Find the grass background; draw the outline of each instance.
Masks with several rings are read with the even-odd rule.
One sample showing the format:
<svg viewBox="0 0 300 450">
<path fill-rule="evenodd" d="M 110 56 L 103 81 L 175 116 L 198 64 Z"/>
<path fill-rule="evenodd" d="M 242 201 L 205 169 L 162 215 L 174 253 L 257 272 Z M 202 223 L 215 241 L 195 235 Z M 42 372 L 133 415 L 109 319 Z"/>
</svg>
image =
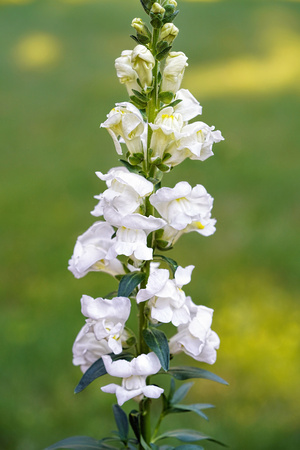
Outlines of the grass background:
<svg viewBox="0 0 300 450">
<path fill-rule="evenodd" d="M 221 336 L 221 347 L 213 371 L 229 381 L 230 388 L 203 381 L 195 382 L 189 400 L 214 403 L 218 408 L 209 412 L 209 423 L 188 414 L 166 418 L 165 427 L 195 427 L 225 442 L 234 450 L 295 450 L 300 447 L 299 406 L 299 187 L 300 2 L 179 1 L 180 13 L 176 22 L 181 31 L 173 49 L 184 51 L 190 58 L 183 85 L 199 99 L 203 107 L 203 121 L 222 130 L 226 141 L 215 146 L 215 156 L 204 163 L 186 161 L 165 179 L 170 186 L 181 180 L 203 184 L 215 199 L 213 212 L 218 221 L 217 234 L 207 239 L 194 234 L 184 236 L 170 255 L 182 265 L 195 264 L 192 282 L 186 289 L 195 301 L 215 309 L 213 329 Z M 80 371 L 71 363 L 71 345 L 83 322 L 79 303 L 82 293 L 101 297 L 116 287 L 114 280 L 107 275 L 93 273 L 77 281 L 66 269 L 76 238 L 94 222 L 89 213 L 95 203 L 93 196 L 105 188 L 93 173 L 117 165 L 117 156 L 107 133 L 98 127 L 115 102 L 127 99 L 126 92 L 115 77 L 114 60 L 123 49 L 133 48 L 134 44 L 129 37 L 132 17 L 144 16 L 138 0 L 42 0 L 1 0 L 0 4 L 1 162 L 1 305 L 0 328 L 1 343 L 0 424 L 0 448 L 6 450 L 39 450 L 64 437 L 79 434 L 102 438 L 112 427 L 111 396 L 101 393 L 99 387 L 109 379 L 98 380 L 81 394 L 74 396 L 73 390 L 80 378 Z M 125 406 L 127 411 L 136 406 L 132 403 Z M 214 448 L 213 444 L 207 443 L 204 448 Z"/>
</svg>

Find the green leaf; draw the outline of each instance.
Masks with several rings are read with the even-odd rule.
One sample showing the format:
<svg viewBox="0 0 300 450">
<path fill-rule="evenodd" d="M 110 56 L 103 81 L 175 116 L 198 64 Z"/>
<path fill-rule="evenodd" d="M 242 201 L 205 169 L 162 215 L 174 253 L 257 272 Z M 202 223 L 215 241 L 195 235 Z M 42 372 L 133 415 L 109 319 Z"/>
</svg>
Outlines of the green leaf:
<svg viewBox="0 0 300 450">
<path fill-rule="evenodd" d="M 201 440 L 208 440 L 217 443 L 222 446 L 226 447 L 227 446 L 209 436 L 202 433 L 198 431 L 189 429 L 180 429 L 178 430 L 173 430 L 166 432 L 159 436 L 153 441 L 155 442 L 166 438 L 170 438 L 172 437 L 184 442 L 193 442 Z"/>
<path fill-rule="evenodd" d="M 174 378 L 171 378 L 170 387 L 168 398 L 168 402 L 170 402 L 174 394 L 176 388 L 176 384 L 175 383 Z"/>
<path fill-rule="evenodd" d="M 161 164 L 157 166 L 159 170 L 163 172 L 167 172 L 169 171 L 169 167 L 168 166 L 164 164 Z"/>
<path fill-rule="evenodd" d="M 46 448 L 45 450 L 66 449 L 80 450 L 99 449 L 110 449 L 115 448 L 104 444 L 101 441 L 87 436 L 73 436 L 75 437 L 70 437 L 60 441 Z"/>
<path fill-rule="evenodd" d="M 140 44 L 140 42 L 138 38 L 134 35 L 130 35 L 130 36 L 133 40 L 139 44 Z"/>
<path fill-rule="evenodd" d="M 149 99 L 146 95 L 134 89 L 132 89 L 132 91 L 136 97 L 137 97 L 142 101 L 147 103 Z"/>
<path fill-rule="evenodd" d="M 173 108 L 181 102 L 182 102 L 182 99 L 178 99 L 176 100 L 175 100 L 168 105 L 168 107 L 173 107 Z"/>
<path fill-rule="evenodd" d="M 141 3 L 146 13 L 149 14 L 150 10 L 152 6 L 155 1 L 156 0 L 140 0 Z"/>
<path fill-rule="evenodd" d="M 129 163 L 134 166 L 135 166 L 141 163 L 141 158 L 138 158 L 133 156 L 129 156 Z"/>
<path fill-rule="evenodd" d="M 147 103 L 143 101 L 142 101 L 137 97 L 133 95 L 129 97 L 131 98 L 130 99 L 133 104 L 139 109 L 145 109 L 147 107 Z"/>
<path fill-rule="evenodd" d="M 139 174 L 141 171 L 142 170 L 141 167 L 131 165 L 130 163 L 125 160 L 120 159 L 119 161 L 127 168 L 130 172 Z"/>
<path fill-rule="evenodd" d="M 144 449 L 145 450 L 152 450 L 152 449 L 145 441 L 142 435 L 140 435 L 140 442 L 142 446 Z"/>
<path fill-rule="evenodd" d="M 137 33 L 137 38 L 140 44 L 143 45 L 148 44 L 150 41 L 150 37 L 148 36 L 143 35 L 139 33 Z"/>
<path fill-rule="evenodd" d="M 118 428 L 119 436 L 122 441 L 126 443 L 128 439 L 129 425 L 126 413 L 125 413 L 119 405 L 115 404 L 114 406 L 113 404 L 113 411 L 116 423 Z"/>
<path fill-rule="evenodd" d="M 169 46 L 168 42 L 166 41 L 159 41 L 156 48 L 157 48 L 157 51 L 158 53 L 162 51 Z"/>
<path fill-rule="evenodd" d="M 170 403 L 173 405 L 179 403 L 187 394 L 190 389 L 193 385 L 195 383 L 191 382 L 190 383 L 186 383 L 180 386 L 178 390 L 177 389 L 173 396 L 170 400 Z"/>
<path fill-rule="evenodd" d="M 172 100 L 174 95 L 172 91 L 163 91 L 161 92 L 160 92 L 158 97 L 160 101 L 161 101 L 166 104 L 170 104 L 170 103 Z"/>
<path fill-rule="evenodd" d="M 75 389 L 74 393 L 76 394 L 82 391 L 90 384 L 96 379 L 106 374 L 107 373 L 103 362 L 102 358 L 97 359 L 83 375 Z M 114 361 L 120 359 L 130 360 L 134 357 L 129 353 L 122 353 L 118 355 L 111 353 L 110 355 Z"/>
<path fill-rule="evenodd" d="M 175 12 L 171 14 L 165 15 L 163 22 L 164 24 L 167 23 L 173 22 L 174 18 L 175 19 L 179 12 L 179 10 L 175 11 Z"/>
<path fill-rule="evenodd" d="M 187 366 L 181 366 L 177 367 L 173 367 L 168 370 L 168 374 L 172 375 L 175 378 L 179 380 L 184 380 L 194 378 L 199 378 L 206 379 L 217 382 L 223 384 L 228 385 L 228 383 L 220 377 L 216 375 L 209 371 L 200 368 Z"/>
<path fill-rule="evenodd" d="M 204 405 L 204 408 L 203 408 L 203 404 L 194 404 L 188 405 L 176 404 L 172 404 L 173 407 L 176 411 L 173 412 L 194 412 L 198 415 L 206 420 L 208 420 L 208 417 L 203 413 L 202 409 L 212 408 L 215 406 L 213 405 Z"/>
<path fill-rule="evenodd" d="M 140 413 L 136 410 L 132 410 L 129 415 L 129 421 L 131 426 L 138 441 L 140 441 Z"/>
<path fill-rule="evenodd" d="M 133 291 L 145 278 L 146 274 L 143 272 L 132 272 L 132 273 L 125 275 L 124 275 L 119 284 L 118 292 L 118 296 L 129 297 Z"/>
<path fill-rule="evenodd" d="M 192 444 L 186 444 L 178 446 L 177 445 L 176 450 L 180 449 L 178 450 L 203 450 L 205 449 L 201 446 Z"/>
<path fill-rule="evenodd" d="M 159 257 L 160 258 L 167 262 L 172 271 L 173 275 L 174 275 L 178 267 L 178 265 L 176 261 L 168 257 L 166 257 L 163 255 L 154 255 L 155 258 Z M 160 242 L 166 242 L 168 245 L 168 242 L 166 241 L 161 241 L 160 239 Z"/>
<path fill-rule="evenodd" d="M 161 60 L 165 58 L 171 49 L 172 47 L 173 46 L 169 46 L 164 49 L 164 50 L 160 52 L 156 55 L 156 59 L 160 61 Z"/>
<path fill-rule="evenodd" d="M 143 336 L 146 343 L 149 347 L 157 356 L 161 364 L 162 368 L 166 371 L 168 371 L 169 367 L 170 356 L 169 349 L 168 341 L 166 335 L 161 331 L 155 328 L 148 328 L 143 330 Z"/>
</svg>

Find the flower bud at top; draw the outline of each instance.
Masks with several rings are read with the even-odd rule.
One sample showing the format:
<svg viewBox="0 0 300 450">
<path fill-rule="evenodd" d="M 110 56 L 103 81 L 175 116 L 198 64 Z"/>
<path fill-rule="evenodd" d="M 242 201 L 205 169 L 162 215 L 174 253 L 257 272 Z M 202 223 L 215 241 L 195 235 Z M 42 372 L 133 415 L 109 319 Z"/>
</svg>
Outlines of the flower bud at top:
<svg viewBox="0 0 300 450">
<path fill-rule="evenodd" d="M 170 6 L 169 5 L 176 7 L 175 8 L 177 7 L 177 3 L 176 0 L 167 0 L 166 6 Z"/>
<path fill-rule="evenodd" d="M 145 36 L 149 37 L 149 33 L 150 34 L 148 29 L 144 22 L 143 22 L 141 18 L 134 18 L 132 21 L 131 25 L 137 32 L 138 33 L 144 36 Z"/>
<path fill-rule="evenodd" d="M 154 3 L 151 9 L 151 12 L 154 14 L 163 14 L 165 13 L 165 9 L 158 3 L 156 3 L 158 2 Z"/>
<path fill-rule="evenodd" d="M 131 59 L 133 67 L 133 69 L 137 72 L 141 85 L 145 88 L 152 85 L 152 70 L 155 64 L 155 60 L 151 52 L 143 45 L 137 45 L 134 49 L 132 53 Z"/>
<path fill-rule="evenodd" d="M 160 34 L 160 39 L 169 43 L 170 44 L 172 43 L 178 34 L 179 33 L 179 29 L 172 23 L 166 23 L 162 28 Z"/>
</svg>

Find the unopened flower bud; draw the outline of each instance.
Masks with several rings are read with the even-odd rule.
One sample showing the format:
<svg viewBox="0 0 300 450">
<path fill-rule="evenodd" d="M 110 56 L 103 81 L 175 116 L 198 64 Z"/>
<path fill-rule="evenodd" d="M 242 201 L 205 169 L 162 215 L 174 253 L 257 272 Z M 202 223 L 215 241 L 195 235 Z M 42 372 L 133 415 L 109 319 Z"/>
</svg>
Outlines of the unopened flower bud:
<svg viewBox="0 0 300 450">
<path fill-rule="evenodd" d="M 160 39 L 169 43 L 170 44 L 172 43 L 178 34 L 179 33 L 179 29 L 172 23 L 166 23 L 162 28 L 160 34 Z"/>
<path fill-rule="evenodd" d="M 161 89 L 163 91 L 170 91 L 176 93 L 180 87 L 183 77 L 185 69 L 187 65 L 187 59 L 186 55 L 182 52 L 170 52 L 167 58 L 163 73 Z"/>
<path fill-rule="evenodd" d="M 131 60 L 133 67 L 133 69 L 137 72 L 141 85 L 145 88 L 152 85 L 152 70 L 155 64 L 155 60 L 151 52 L 143 45 L 137 45 L 134 49 L 132 53 Z"/>
<path fill-rule="evenodd" d="M 160 5 L 160 4 L 156 2 L 157 3 L 154 3 L 151 9 L 151 12 L 154 14 L 164 14 L 165 12 L 165 8 Z"/>
<path fill-rule="evenodd" d="M 140 35 L 147 36 L 148 38 L 149 34 L 150 34 L 148 29 L 144 22 L 143 22 L 141 18 L 134 18 L 132 21 L 131 25 Z"/>
<path fill-rule="evenodd" d="M 169 6 L 174 6 L 176 8 L 177 7 L 177 3 L 176 0 L 168 0 L 166 5 L 168 6 L 171 5 Z"/>
</svg>

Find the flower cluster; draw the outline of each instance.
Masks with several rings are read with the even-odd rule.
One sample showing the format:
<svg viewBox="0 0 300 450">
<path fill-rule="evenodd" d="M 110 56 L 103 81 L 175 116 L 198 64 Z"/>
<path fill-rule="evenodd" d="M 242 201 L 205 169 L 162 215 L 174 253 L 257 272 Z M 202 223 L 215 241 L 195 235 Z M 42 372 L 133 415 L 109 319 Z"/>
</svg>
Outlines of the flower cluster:
<svg viewBox="0 0 300 450">
<path fill-rule="evenodd" d="M 143 397 L 158 398 L 163 392 L 162 388 L 148 383 L 148 377 L 168 368 L 161 355 L 185 353 L 197 361 L 214 364 L 220 339 L 211 329 L 213 310 L 204 306 L 196 305 L 182 288 L 190 282 L 194 266 L 180 267 L 172 260 L 157 253 L 170 249 L 182 235 L 194 231 L 203 236 L 211 236 L 215 231 L 216 220 L 211 216 L 213 198 L 200 183 L 193 187 L 185 180 L 172 187 L 161 187 L 163 175 L 187 159 L 203 162 L 213 154 L 212 145 L 223 140 L 221 132 L 197 119 L 202 113 L 202 107 L 189 90 L 180 88 L 187 64 L 187 56 L 182 52 L 172 51 L 172 46 L 179 30 L 172 22 L 176 14 L 176 0 L 156 2 L 143 0 L 144 9 L 149 14 L 153 31 L 139 18 L 133 19 L 132 26 L 136 32 L 137 45 L 131 50 L 125 50 L 115 61 L 117 76 L 127 90 L 129 100 L 115 105 L 101 125 L 112 137 L 117 154 L 122 156 L 122 166 L 112 168 L 106 173 L 96 172 L 97 177 L 107 185 L 95 198 L 97 202 L 91 214 L 98 220 L 78 238 L 68 268 L 77 279 L 92 271 L 106 272 L 120 280 L 119 292 L 112 299 L 94 298 L 84 295 L 81 300 L 82 314 L 87 318 L 73 345 L 73 362 L 85 372 L 100 359 L 107 374 L 122 379 L 121 385 L 112 383 L 102 387 L 102 391 L 116 394 L 119 405 L 132 398 L 140 402 Z M 131 309 L 131 303 L 136 303 L 139 310 L 139 335 L 133 339 L 134 333 L 126 328 Z M 151 333 L 161 333 L 163 345 L 159 348 L 146 337 Z M 161 330 L 164 324 L 171 324 L 176 328 L 169 340 Z M 122 358 L 125 349 L 127 357 Z"/>
</svg>

